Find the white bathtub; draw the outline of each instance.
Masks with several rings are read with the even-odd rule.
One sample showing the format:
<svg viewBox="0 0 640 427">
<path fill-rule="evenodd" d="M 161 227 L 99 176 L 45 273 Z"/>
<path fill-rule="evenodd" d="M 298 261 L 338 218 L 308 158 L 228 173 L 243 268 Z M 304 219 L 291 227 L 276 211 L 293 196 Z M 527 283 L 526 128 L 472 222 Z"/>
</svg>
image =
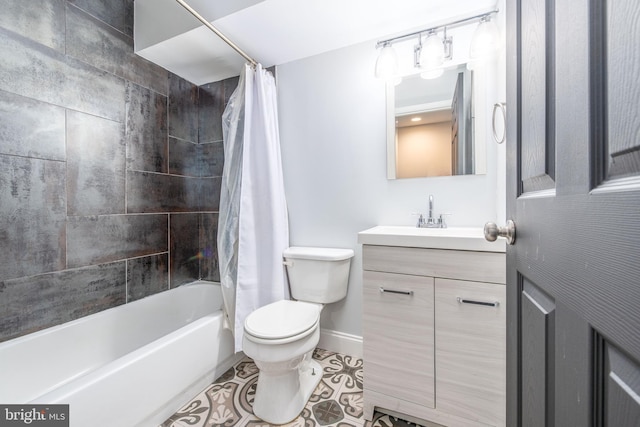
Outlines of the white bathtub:
<svg viewBox="0 0 640 427">
<path fill-rule="evenodd" d="M 222 300 L 219 284 L 208 282 L 197 282 L 187 285 L 0 344 L 0 403 L 70 404 L 70 426 L 75 427 L 114 427 L 157 426 L 233 365 L 243 354 L 234 355 L 232 337 L 228 329 L 223 329 Z"/>
</svg>

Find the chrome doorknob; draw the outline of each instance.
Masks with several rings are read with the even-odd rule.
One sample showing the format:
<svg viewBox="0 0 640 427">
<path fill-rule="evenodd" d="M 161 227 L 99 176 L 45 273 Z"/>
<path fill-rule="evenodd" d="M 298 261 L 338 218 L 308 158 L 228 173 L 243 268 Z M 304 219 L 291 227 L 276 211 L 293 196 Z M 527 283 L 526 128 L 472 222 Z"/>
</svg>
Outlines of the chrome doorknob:
<svg viewBox="0 0 640 427">
<path fill-rule="evenodd" d="M 486 240 L 491 242 L 495 241 L 499 237 L 505 237 L 509 245 L 513 245 L 515 243 L 516 233 L 516 229 L 515 224 L 512 220 L 508 220 L 505 227 L 498 227 L 495 223 L 489 222 L 485 224 L 484 229 L 484 235 Z"/>
</svg>

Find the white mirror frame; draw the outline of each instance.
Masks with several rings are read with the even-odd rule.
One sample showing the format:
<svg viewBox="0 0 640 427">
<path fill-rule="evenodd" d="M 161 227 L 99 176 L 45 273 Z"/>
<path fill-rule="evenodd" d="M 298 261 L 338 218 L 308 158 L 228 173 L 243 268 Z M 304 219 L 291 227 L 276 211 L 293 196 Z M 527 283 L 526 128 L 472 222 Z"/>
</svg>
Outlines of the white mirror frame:
<svg viewBox="0 0 640 427">
<path fill-rule="evenodd" d="M 472 99 L 472 119 L 475 160 L 475 171 L 474 175 L 483 175 L 487 173 L 487 152 L 486 123 L 491 114 L 490 110 L 493 106 L 487 104 L 487 90 L 495 86 L 490 82 L 491 77 L 488 72 L 489 67 L 484 64 L 476 64 L 473 69 L 474 73 L 474 79 Z M 396 179 L 396 159 L 397 153 L 395 119 L 395 85 L 390 80 L 386 84 L 386 132 L 387 154 L 387 179 Z M 462 175 L 452 175 L 455 176 L 464 176 Z"/>
</svg>

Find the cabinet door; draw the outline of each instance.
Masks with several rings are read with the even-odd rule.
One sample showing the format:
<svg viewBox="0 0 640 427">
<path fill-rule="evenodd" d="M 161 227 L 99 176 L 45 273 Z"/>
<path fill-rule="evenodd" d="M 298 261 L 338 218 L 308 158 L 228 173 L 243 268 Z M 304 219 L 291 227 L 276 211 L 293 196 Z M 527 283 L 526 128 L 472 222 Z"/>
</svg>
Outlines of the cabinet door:
<svg viewBox="0 0 640 427">
<path fill-rule="evenodd" d="M 505 286 L 493 284 L 444 279 L 435 279 L 435 322 L 436 386 L 437 392 L 436 409 L 491 425 L 505 425 L 506 340 L 505 303 Z"/>
<path fill-rule="evenodd" d="M 434 408 L 434 360 L 433 293 L 434 279 L 429 277 L 414 276 L 368 271 L 364 271 L 363 331 L 364 335 L 364 388 L 377 391 L 381 393 L 428 407 Z"/>
</svg>

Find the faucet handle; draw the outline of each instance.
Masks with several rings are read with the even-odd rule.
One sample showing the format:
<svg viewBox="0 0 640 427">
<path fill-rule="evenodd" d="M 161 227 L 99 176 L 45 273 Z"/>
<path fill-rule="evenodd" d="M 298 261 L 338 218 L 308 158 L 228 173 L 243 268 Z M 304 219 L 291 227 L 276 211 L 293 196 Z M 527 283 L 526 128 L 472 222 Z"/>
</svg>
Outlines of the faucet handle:
<svg viewBox="0 0 640 427">
<path fill-rule="evenodd" d="M 447 225 L 444 217 L 452 215 L 451 213 L 442 213 L 439 215 L 438 222 L 441 228 L 447 228 Z"/>
<path fill-rule="evenodd" d="M 418 217 L 416 225 L 417 228 L 421 228 L 425 227 L 426 221 L 426 220 L 423 214 L 418 212 L 413 212 L 412 211 L 411 216 L 415 216 Z"/>
</svg>

